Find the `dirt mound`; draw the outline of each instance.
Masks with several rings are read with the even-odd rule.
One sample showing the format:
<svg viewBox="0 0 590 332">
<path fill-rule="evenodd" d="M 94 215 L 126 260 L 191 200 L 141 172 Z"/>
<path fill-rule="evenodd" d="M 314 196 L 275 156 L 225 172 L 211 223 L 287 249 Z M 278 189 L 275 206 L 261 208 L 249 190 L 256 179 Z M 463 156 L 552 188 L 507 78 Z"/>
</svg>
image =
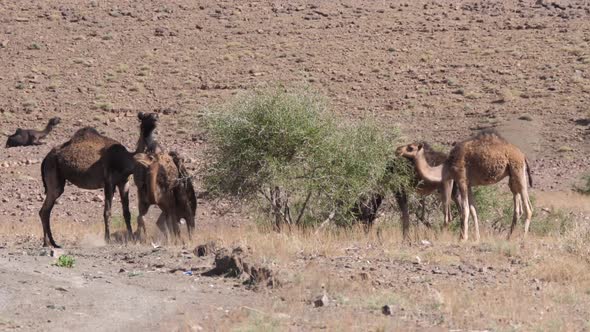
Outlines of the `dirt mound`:
<svg viewBox="0 0 590 332">
<path fill-rule="evenodd" d="M 238 278 L 242 280 L 244 285 L 255 287 L 261 286 L 270 287 L 277 287 L 279 284 L 274 272 L 269 268 L 252 262 L 246 251 L 240 247 L 236 247 L 231 252 L 226 248 L 219 249 L 216 253 L 214 263 L 215 267 L 201 274 L 204 276 L 223 276 L 227 278 Z"/>
</svg>

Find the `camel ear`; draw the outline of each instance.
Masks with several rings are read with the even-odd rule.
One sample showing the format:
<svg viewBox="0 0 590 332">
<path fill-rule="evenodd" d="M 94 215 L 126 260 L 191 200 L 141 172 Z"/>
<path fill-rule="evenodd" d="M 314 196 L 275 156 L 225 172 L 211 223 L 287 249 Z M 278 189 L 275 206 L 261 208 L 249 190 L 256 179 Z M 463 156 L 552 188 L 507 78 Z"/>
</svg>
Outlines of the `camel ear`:
<svg viewBox="0 0 590 332">
<path fill-rule="evenodd" d="M 424 146 L 423 145 L 421 142 L 417 147 L 418 151 L 422 150 Z"/>
<path fill-rule="evenodd" d="M 152 158 L 148 155 L 143 153 L 139 153 L 134 156 L 135 161 L 139 164 L 145 167 L 149 167 L 153 162 Z"/>
<path fill-rule="evenodd" d="M 138 118 L 139 120 L 143 120 L 145 116 L 145 113 L 143 112 L 138 112 Z"/>
</svg>

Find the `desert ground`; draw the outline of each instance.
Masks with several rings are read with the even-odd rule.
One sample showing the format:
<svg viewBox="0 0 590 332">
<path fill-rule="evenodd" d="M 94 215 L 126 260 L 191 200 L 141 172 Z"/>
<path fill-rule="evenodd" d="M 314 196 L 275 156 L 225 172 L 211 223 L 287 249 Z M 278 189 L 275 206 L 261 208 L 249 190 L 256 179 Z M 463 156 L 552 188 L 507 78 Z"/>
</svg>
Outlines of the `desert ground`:
<svg viewBox="0 0 590 332">
<path fill-rule="evenodd" d="M 590 6 L 587 1 L 348 1 L 94 1 L 24 1 L 0 1 L 0 133 L 11 135 L 18 127 L 41 129 L 53 115 L 63 119 L 42 145 L 0 150 L 0 329 L 10 331 L 272 331 L 276 330 L 383 331 L 409 330 L 588 331 L 590 313 L 590 199 L 573 191 L 590 171 Z M 158 139 L 162 145 L 183 155 L 199 189 L 208 135 L 199 123 L 208 110 L 254 88 L 280 84 L 312 87 L 326 96 L 331 110 L 350 121 L 372 117 L 385 124 L 399 127 L 406 141 L 425 140 L 447 148 L 481 129 L 494 128 L 527 153 L 535 178 L 533 232 L 525 242 L 519 233 L 509 242 L 502 232 L 484 228 L 481 243 L 459 243 L 457 235 L 413 227 L 412 245 L 402 244 L 398 213 L 389 201 L 375 229 L 366 235 L 361 229 L 276 232 L 261 229 L 248 207 L 205 197 L 199 199 L 196 235 L 183 245 L 160 245 L 154 225 L 158 210 L 153 206 L 147 218 L 153 241 L 134 243 L 124 241 L 120 202 L 116 196 L 112 221 L 115 241 L 103 243 L 103 193 L 67 186 L 52 214 L 54 237 L 65 248 L 56 252 L 42 246 L 42 230 L 38 213 L 44 198 L 39 165 L 46 154 L 83 126 L 90 126 L 134 149 L 138 135 L 137 111 L 159 112 Z M 198 256 L 195 247 L 213 241 L 218 248 L 242 248 L 245 260 L 272 270 L 272 284 L 244 283 L 243 279 L 201 274 L 213 268 L 215 253 Z M 73 268 L 56 266 L 56 254 L 65 253 L 76 259 Z M 137 200 L 132 186 L 131 206 L 134 219 L 137 214 Z M 505 180 L 497 186 L 507 191 Z"/>
</svg>

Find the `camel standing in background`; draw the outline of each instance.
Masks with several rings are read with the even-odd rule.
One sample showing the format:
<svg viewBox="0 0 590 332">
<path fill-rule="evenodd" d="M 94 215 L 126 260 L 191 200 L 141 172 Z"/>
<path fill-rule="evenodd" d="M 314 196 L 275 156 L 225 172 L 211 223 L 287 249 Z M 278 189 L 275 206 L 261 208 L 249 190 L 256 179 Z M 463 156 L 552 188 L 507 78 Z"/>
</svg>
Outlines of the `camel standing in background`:
<svg viewBox="0 0 590 332">
<path fill-rule="evenodd" d="M 524 154 L 515 146 L 509 143 L 494 131 L 484 131 L 473 137 L 455 145 L 444 164 L 434 167 L 429 165 L 424 155 L 423 144 L 411 144 L 398 148 L 398 154 L 415 160 L 417 170 L 421 177 L 433 183 L 441 183 L 444 187 L 443 193 L 445 222 L 448 217 L 450 208 L 449 199 L 453 182 L 457 184 L 461 197 L 461 211 L 463 227 L 461 237 L 464 242 L 468 237 L 468 222 L 470 211 L 473 216 L 477 242 L 480 238 L 478 220 L 476 211 L 473 201 L 472 186 L 487 185 L 495 184 L 508 176 L 510 189 L 513 195 L 514 205 L 514 214 L 508 238 L 511 236 L 518 220 L 522 217 L 524 204 L 525 224 L 525 238 L 528 232 L 533 211 L 528 192 L 528 185 L 532 186 L 532 179 L 528 162 Z"/>
<path fill-rule="evenodd" d="M 22 129 L 18 128 L 14 134 L 8 137 L 5 148 L 21 146 L 40 145 L 44 143 L 40 141 L 43 139 L 52 131 L 54 127 L 58 125 L 61 121 L 60 117 L 55 117 L 50 119 L 44 130 Z"/>
</svg>

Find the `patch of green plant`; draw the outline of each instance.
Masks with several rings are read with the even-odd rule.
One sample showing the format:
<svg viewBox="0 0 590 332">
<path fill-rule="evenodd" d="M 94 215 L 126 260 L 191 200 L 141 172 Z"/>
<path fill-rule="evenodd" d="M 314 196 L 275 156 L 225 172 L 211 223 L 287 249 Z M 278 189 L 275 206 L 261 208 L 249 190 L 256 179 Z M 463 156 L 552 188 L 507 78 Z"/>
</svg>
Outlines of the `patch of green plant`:
<svg viewBox="0 0 590 332">
<path fill-rule="evenodd" d="M 209 192 L 218 196 L 256 201 L 261 206 L 275 219 L 275 223 L 281 222 L 300 225 L 313 225 L 324 220 L 333 220 L 341 225 L 353 222 L 352 208 L 361 197 L 411 186 L 414 169 L 404 160 L 392 157 L 392 148 L 400 134 L 394 129 L 385 132 L 371 120 L 348 124 L 329 111 L 323 98 L 309 89 L 291 89 L 280 88 L 261 90 L 237 97 L 234 101 L 209 111 L 205 118 L 209 136 L 210 148 L 208 152 L 209 162 L 205 171 L 205 183 Z"/>
<path fill-rule="evenodd" d="M 585 182 L 582 186 L 576 187 L 576 191 L 577 191 L 582 194 L 586 195 L 590 195 L 590 174 L 588 175 L 586 175 L 583 180 Z"/>
<path fill-rule="evenodd" d="M 281 330 L 279 321 L 271 316 L 261 312 L 254 312 L 254 311 L 249 314 L 248 320 L 243 324 L 233 329 L 233 331 L 240 332 L 268 332 L 277 331 Z"/>
<path fill-rule="evenodd" d="M 74 257 L 67 255 L 60 255 L 58 258 L 57 262 L 55 264 L 56 266 L 61 267 L 72 268 L 74 265 L 75 261 Z"/>
<path fill-rule="evenodd" d="M 538 215 L 534 217 L 531 223 L 530 230 L 533 234 L 544 236 L 553 235 L 562 235 L 569 231 L 574 225 L 572 218 L 567 211 L 561 210 L 554 210 L 544 215 Z"/>
</svg>

